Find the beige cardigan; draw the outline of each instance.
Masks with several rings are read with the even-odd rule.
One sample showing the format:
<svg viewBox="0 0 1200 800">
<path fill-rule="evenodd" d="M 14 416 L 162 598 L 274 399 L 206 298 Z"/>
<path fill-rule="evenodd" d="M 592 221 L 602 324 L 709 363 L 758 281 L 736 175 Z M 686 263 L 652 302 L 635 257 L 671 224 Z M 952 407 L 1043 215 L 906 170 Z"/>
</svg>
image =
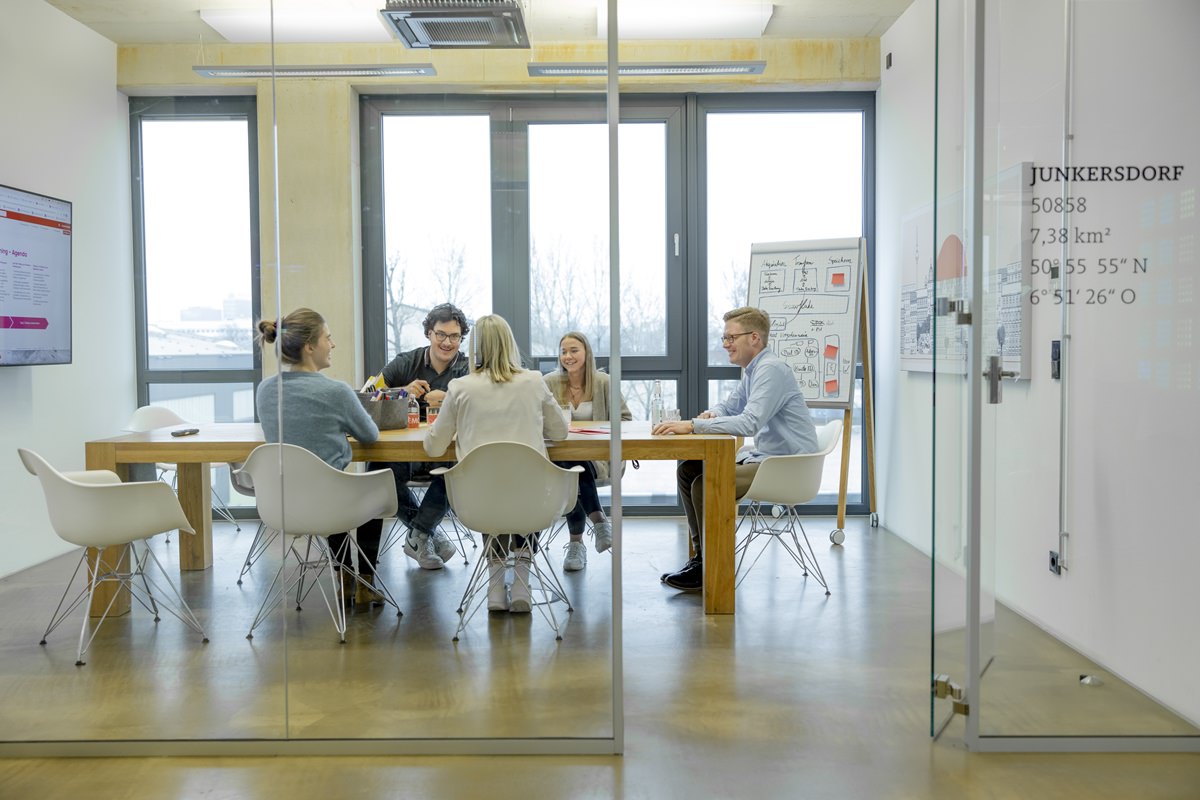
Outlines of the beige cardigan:
<svg viewBox="0 0 1200 800">
<path fill-rule="evenodd" d="M 593 416 L 596 421 L 610 421 L 609 391 L 610 377 L 606 373 L 595 371 L 592 376 L 593 397 L 592 398 Z M 556 400 L 565 393 L 566 374 L 560 370 L 544 376 L 544 380 Z M 607 461 L 593 461 L 599 482 L 609 479 L 609 465 Z M 632 421 L 632 415 L 621 395 L 621 420 Z"/>
</svg>

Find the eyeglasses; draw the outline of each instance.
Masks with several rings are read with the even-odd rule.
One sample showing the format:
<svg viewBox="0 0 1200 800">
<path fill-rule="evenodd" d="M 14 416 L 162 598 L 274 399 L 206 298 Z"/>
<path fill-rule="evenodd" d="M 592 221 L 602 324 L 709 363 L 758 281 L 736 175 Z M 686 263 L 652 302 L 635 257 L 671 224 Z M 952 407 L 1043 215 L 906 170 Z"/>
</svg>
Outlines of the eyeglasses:
<svg viewBox="0 0 1200 800">
<path fill-rule="evenodd" d="M 450 334 L 440 331 L 434 330 L 432 332 L 433 336 L 437 342 L 442 343 L 448 341 L 452 343 L 457 344 L 461 342 L 463 337 L 462 334 L 456 333 Z"/>
<path fill-rule="evenodd" d="M 728 345 L 733 343 L 738 337 L 748 335 L 755 332 L 751 331 L 752 332 L 745 332 L 729 335 L 724 335 L 720 338 L 723 345 Z"/>
</svg>

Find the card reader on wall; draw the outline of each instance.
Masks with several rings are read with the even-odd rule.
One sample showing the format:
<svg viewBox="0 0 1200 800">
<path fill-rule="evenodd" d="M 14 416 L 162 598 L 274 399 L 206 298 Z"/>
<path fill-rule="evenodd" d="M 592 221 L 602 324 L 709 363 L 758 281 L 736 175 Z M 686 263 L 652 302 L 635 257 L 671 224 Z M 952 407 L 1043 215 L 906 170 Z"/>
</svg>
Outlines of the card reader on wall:
<svg viewBox="0 0 1200 800">
<path fill-rule="evenodd" d="M 1052 379 L 1060 379 L 1060 352 L 1061 354 L 1060 340 L 1052 340 L 1051 345 L 1051 354 L 1050 375 Z"/>
</svg>

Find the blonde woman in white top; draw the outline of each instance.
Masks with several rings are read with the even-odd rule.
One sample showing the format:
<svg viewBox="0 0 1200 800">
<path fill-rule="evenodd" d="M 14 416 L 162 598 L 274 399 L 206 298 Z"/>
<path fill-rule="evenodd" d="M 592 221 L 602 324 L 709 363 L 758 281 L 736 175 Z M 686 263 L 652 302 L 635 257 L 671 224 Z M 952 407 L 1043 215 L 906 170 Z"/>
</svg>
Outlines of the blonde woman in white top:
<svg viewBox="0 0 1200 800">
<path fill-rule="evenodd" d="M 427 454 L 436 457 L 444 454 L 452 441 L 456 441 L 456 454 L 460 460 L 476 447 L 496 441 L 513 441 L 526 444 L 546 455 L 545 440 L 560 441 L 567 437 L 567 421 L 538 372 L 528 371 L 521 366 L 518 349 L 509 324 L 499 315 L 488 315 L 476 321 L 473 338 L 470 374 L 450 382 L 440 413 L 426 433 L 424 447 Z M 504 554 L 497 539 L 491 539 L 485 549 L 489 559 L 488 611 L 530 612 L 529 587 L 530 549 L 524 546 L 524 537 L 515 537 L 514 546 L 518 551 L 510 600 L 504 582 Z"/>
</svg>

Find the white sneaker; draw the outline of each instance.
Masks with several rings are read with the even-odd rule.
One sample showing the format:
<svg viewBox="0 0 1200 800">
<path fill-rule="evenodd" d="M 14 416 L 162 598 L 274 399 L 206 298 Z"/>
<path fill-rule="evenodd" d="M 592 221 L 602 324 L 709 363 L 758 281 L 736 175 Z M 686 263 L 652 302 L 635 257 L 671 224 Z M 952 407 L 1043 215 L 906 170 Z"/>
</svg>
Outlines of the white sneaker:
<svg viewBox="0 0 1200 800">
<path fill-rule="evenodd" d="M 528 556 L 519 556 L 514 563 L 514 578 L 510 588 L 510 598 L 509 609 L 510 613 L 525 614 L 530 613 L 532 605 L 529 578 L 531 564 Z"/>
<path fill-rule="evenodd" d="M 487 607 L 489 612 L 505 612 L 509 610 L 508 590 L 505 581 L 506 566 L 504 561 L 499 559 L 488 562 L 488 583 Z"/>
<path fill-rule="evenodd" d="M 447 535 L 439 529 L 433 533 L 434 548 L 436 553 L 443 561 L 448 563 L 458 552 L 457 548 Z"/>
<path fill-rule="evenodd" d="M 582 570 L 586 567 L 587 557 L 586 547 L 582 541 L 569 541 L 565 547 L 566 554 L 563 560 L 563 570 L 569 572 Z"/>
<path fill-rule="evenodd" d="M 597 552 L 601 553 L 611 549 L 613 539 L 611 522 L 604 521 L 594 524 L 592 531 L 594 538 L 594 545 Z"/>
<path fill-rule="evenodd" d="M 416 561 L 422 569 L 435 570 L 443 568 L 444 562 L 436 553 L 432 537 L 427 534 L 410 532 L 406 539 L 403 547 L 405 554 Z"/>
</svg>

